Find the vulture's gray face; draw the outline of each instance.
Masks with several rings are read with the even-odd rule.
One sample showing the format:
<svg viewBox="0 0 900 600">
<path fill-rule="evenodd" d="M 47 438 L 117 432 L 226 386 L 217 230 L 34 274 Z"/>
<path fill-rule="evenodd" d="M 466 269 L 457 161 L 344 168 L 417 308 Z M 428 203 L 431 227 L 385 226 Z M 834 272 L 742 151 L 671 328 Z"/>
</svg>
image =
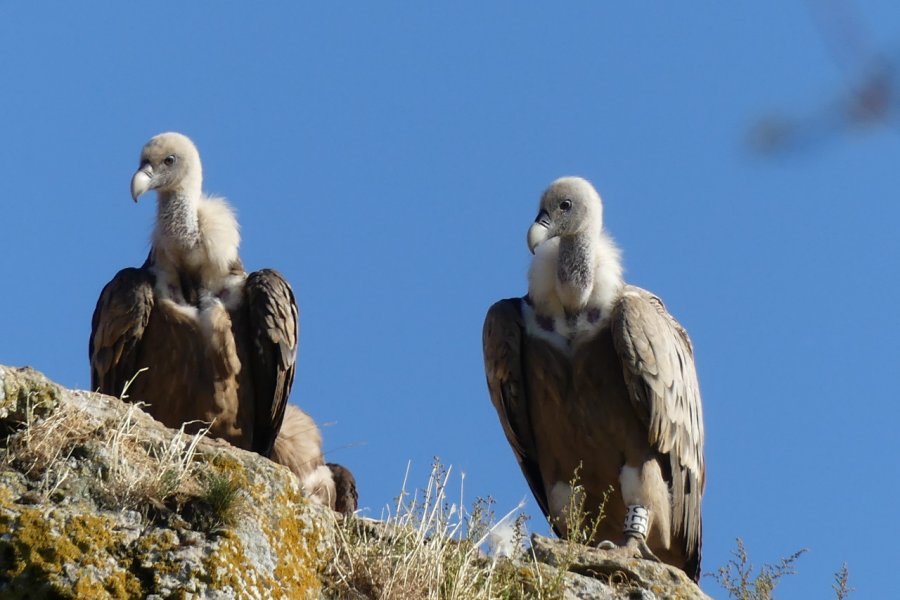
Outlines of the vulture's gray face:
<svg viewBox="0 0 900 600">
<path fill-rule="evenodd" d="M 600 198 L 593 186 L 585 179 L 578 177 L 563 177 L 553 182 L 542 195 L 538 215 L 528 231 L 527 240 L 530 251 L 534 253 L 539 244 L 554 237 L 573 236 L 586 233 L 591 234 L 598 233 L 602 227 L 602 206 Z"/>
<path fill-rule="evenodd" d="M 131 179 L 131 193 L 135 202 L 145 192 L 155 189 L 162 193 L 183 190 L 187 187 L 199 187 L 201 176 L 199 154 L 191 140 L 182 134 L 170 132 L 160 134 L 152 138 L 142 149 L 139 168 Z"/>
</svg>

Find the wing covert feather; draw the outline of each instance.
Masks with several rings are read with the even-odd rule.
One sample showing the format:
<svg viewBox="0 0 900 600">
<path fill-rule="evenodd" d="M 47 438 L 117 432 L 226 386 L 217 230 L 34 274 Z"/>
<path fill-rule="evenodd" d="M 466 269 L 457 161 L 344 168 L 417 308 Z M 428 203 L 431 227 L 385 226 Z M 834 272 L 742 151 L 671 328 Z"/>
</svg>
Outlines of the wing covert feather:
<svg viewBox="0 0 900 600">
<path fill-rule="evenodd" d="M 704 434 L 701 399 L 694 361 L 692 344 L 685 330 L 668 312 L 659 297 L 634 286 L 627 286 L 614 309 L 611 321 L 614 344 L 621 360 L 625 379 L 635 411 L 647 426 L 649 443 L 658 453 L 669 456 L 672 477 L 673 523 L 675 532 L 683 535 L 688 549 L 696 554 L 699 566 L 701 528 L 700 500 L 705 483 Z"/>
<path fill-rule="evenodd" d="M 545 515 L 549 515 L 547 498 L 538 466 L 522 362 L 522 350 L 524 327 L 521 312 L 521 298 L 500 300 L 490 308 L 486 316 L 483 329 L 483 347 L 486 377 L 490 395 L 505 434 L 533 494 Z"/>
<path fill-rule="evenodd" d="M 102 290 L 92 317 L 92 330 L 89 342 L 89 357 L 91 368 L 91 390 L 119 397 L 124 386 L 142 366 L 137 363 L 140 350 L 140 344 L 154 305 L 153 287 L 156 280 L 150 270 L 143 268 L 127 268 L 121 270 Z"/>
<path fill-rule="evenodd" d="M 292 289 L 280 273 L 270 268 L 250 273 L 245 283 L 245 292 L 249 317 L 251 341 L 251 358 L 255 403 L 255 422 L 253 440 L 253 450 L 265 456 L 269 456 L 283 420 L 284 412 L 293 382 L 297 349 L 299 313 Z"/>
</svg>

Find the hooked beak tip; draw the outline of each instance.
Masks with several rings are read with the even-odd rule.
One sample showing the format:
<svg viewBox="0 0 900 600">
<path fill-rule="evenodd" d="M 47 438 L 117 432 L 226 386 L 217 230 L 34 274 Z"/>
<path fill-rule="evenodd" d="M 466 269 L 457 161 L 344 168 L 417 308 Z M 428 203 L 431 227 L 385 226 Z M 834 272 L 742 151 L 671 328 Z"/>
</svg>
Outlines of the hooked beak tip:
<svg viewBox="0 0 900 600">
<path fill-rule="evenodd" d="M 131 195 L 135 204 L 138 200 L 138 197 L 147 191 L 152 187 L 152 175 L 145 169 L 139 169 L 134 175 L 131 181 Z"/>
<path fill-rule="evenodd" d="M 528 231 L 527 238 L 527 242 L 529 249 L 532 254 L 535 254 L 537 247 L 548 238 L 549 231 L 546 225 L 538 221 L 531 225 Z"/>
</svg>

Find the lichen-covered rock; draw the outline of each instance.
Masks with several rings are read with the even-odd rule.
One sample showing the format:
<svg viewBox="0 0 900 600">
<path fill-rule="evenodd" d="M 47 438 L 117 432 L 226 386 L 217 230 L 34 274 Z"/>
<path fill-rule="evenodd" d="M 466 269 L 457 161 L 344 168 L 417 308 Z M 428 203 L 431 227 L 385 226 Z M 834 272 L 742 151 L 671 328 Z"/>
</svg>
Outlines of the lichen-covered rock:
<svg viewBox="0 0 900 600">
<path fill-rule="evenodd" d="M 544 537 L 536 534 L 532 536 L 532 547 L 535 559 L 551 568 L 566 568 L 564 600 L 709 600 L 708 596 L 679 569 L 666 564 L 636 558 L 623 560 L 603 550 Z"/>
<path fill-rule="evenodd" d="M 0 365 L 0 421 L 4 426 L 8 423 L 23 423 L 30 412 L 39 416 L 54 409 L 59 399 L 59 387 L 48 380 L 45 376 L 29 367 L 19 368 L 12 368 Z"/>
<path fill-rule="evenodd" d="M 296 479 L 289 471 L 257 455 L 234 448 L 224 443 L 167 429 L 134 406 L 106 396 L 63 389 L 31 369 L 0 368 L 0 425 L 5 441 L 0 456 L 0 598 L 318 598 L 320 590 L 319 571 L 331 554 L 333 516 L 305 500 Z"/>
</svg>

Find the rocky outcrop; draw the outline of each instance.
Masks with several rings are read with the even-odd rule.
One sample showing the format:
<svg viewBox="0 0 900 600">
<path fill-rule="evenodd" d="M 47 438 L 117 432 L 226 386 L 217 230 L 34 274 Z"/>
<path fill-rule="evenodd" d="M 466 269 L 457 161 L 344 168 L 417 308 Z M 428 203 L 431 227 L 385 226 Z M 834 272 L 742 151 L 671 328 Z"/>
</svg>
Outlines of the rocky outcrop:
<svg viewBox="0 0 900 600">
<path fill-rule="evenodd" d="M 599 550 L 535 535 L 524 557 L 499 562 L 455 539 L 431 540 L 418 525 L 402 520 L 386 523 L 341 517 L 305 499 L 297 479 L 286 468 L 217 440 L 168 429 L 135 406 L 107 396 L 62 388 L 33 370 L 0 366 L 0 543 L 0 598 L 326 598 L 335 600 L 381 598 L 453 597 L 462 600 L 497 597 L 498 577 L 506 577 L 504 598 L 690 600 L 707 598 L 679 569 L 638 559 L 620 560 Z M 476 572 L 467 571 L 474 594 L 450 596 L 431 572 L 450 572 L 445 566 L 425 571 L 416 588 L 398 578 L 416 570 L 402 567 L 406 557 L 421 557 L 438 545 L 442 548 L 435 559 L 455 566 L 464 557 Z"/>
<path fill-rule="evenodd" d="M 195 597 L 218 598 L 319 597 L 318 570 L 329 558 L 329 527 L 335 522 L 328 512 L 306 501 L 294 476 L 270 461 L 220 442 L 167 429 L 134 406 L 103 395 L 62 389 L 31 369 L 0 368 L 0 425 L 6 437 L 0 476 L 0 598 L 148 598 Z"/>
<path fill-rule="evenodd" d="M 682 570 L 666 564 L 634 558 L 624 560 L 600 549 L 573 544 L 537 535 L 532 535 L 532 547 L 535 558 L 539 563 L 556 569 L 564 568 L 566 587 L 563 600 L 710 600 Z"/>
</svg>

